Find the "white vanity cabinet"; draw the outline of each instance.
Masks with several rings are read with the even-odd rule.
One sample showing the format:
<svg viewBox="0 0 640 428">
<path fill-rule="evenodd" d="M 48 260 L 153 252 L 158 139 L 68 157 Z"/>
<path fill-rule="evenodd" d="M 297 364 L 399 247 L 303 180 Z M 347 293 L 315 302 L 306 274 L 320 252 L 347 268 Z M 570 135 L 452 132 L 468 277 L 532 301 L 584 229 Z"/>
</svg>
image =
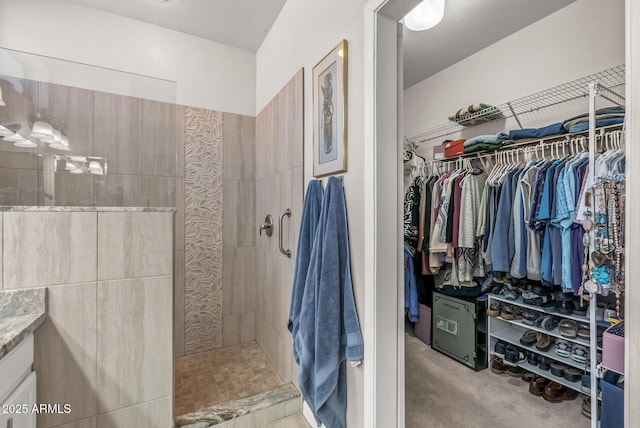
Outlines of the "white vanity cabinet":
<svg viewBox="0 0 640 428">
<path fill-rule="evenodd" d="M 34 341 L 32 334 L 0 360 L 0 412 L 0 428 L 36 428 L 36 414 L 33 409 L 36 404 L 36 374 L 32 370 L 34 355 Z"/>
</svg>

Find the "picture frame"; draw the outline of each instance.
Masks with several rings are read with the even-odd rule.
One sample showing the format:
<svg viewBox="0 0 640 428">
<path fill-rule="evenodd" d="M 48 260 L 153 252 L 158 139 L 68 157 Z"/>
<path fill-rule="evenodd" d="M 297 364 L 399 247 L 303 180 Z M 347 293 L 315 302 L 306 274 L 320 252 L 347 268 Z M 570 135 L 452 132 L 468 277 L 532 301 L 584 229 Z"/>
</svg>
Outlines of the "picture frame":
<svg viewBox="0 0 640 428">
<path fill-rule="evenodd" d="M 320 177 L 333 174 L 347 172 L 347 76 L 347 42 L 344 38 L 338 45 L 313 67 L 312 76 L 313 93 L 314 163 L 314 177 Z"/>
</svg>

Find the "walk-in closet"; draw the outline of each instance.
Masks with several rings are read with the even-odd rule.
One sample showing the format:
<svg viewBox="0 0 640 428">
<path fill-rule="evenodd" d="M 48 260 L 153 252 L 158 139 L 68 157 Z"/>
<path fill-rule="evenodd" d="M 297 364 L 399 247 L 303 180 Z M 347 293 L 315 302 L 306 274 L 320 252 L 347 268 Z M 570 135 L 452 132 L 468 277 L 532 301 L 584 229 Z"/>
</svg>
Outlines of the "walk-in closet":
<svg viewBox="0 0 640 428">
<path fill-rule="evenodd" d="M 445 2 L 444 19 L 434 28 L 418 32 L 404 28 L 403 158 L 404 168 L 402 219 L 404 274 L 405 344 L 405 411 L 407 427 L 554 426 L 577 427 L 624 427 L 625 232 L 626 125 L 624 25 L 624 2 L 574 1 L 536 4 L 537 17 L 526 23 L 516 17 L 513 10 L 525 6 L 493 1 L 482 11 L 452 0 Z M 463 33 L 475 49 L 446 41 L 455 31 Z M 433 59 L 427 68 L 421 54 Z"/>
</svg>

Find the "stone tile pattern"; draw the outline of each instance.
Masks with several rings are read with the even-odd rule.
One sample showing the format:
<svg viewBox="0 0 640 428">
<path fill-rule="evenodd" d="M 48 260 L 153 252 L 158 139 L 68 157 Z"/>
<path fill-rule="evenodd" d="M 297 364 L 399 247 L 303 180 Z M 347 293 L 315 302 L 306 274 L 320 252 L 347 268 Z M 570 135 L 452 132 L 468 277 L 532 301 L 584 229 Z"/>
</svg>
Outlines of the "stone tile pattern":
<svg viewBox="0 0 640 428">
<path fill-rule="evenodd" d="M 300 394 L 296 387 L 288 383 L 248 397 L 212 406 L 180 416 L 176 419 L 176 427 L 182 427 L 195 428 L 215 426 L 219 428 L 225 427 L 246 428 L 257 428 L 266 426 L 270 422 L 299 412 L 302 404 Z"/>
<path fill-rule="evenodd" d="M 222 222 L 223 180 L 223 113 L 186 107 L 185 178 L 185 317 L 184 350 L 186 355 L 208 351 L 222 346 L 222 328 L 223 324 L 222 303 L 223 297 L 222 268 L 223 226 Z"/>
<path fill-rule="evenodd" d="M 55 270 L 55 276 L 37 273 L 20 278 L 47 288 L 47 320 L 35 330 L 35 352 L 33 369 L 37 372 L 37 403 L 69 403 L 73 408 L 71 414 L 39 414 L 37 420 L 38 427 L 46 428 L 63 426 L 69 428 L 151 426 L 160 428 L 172 426 L 172 385 L 173 359 L 171 334 L 172 264 L 170 255 L 163 266 L 147 263 L 149 270 L 130 273 L 135 277 L 98 279 L 98 271 L 107 272 L 99 261 L 116 258 L 103 253 L 120 251 L 101 244 L 98 233 L 99 225 L 115 224 L 113 217 L 129 216 L 137 221 L 122 219 L 117 232 L 121 241 L 125 236 L 136 242 L 135 251 L 127 255 L 132 265 L 144 266 L 144 259 L 153 249 L 166 254 L 172 253 L 172 239 L 147 239 L 150 228 L 159 236 L 172 236 L 173 212 L 110 212 L 72 211 L 0 212 L 0 237 L 6 238 L 0 248 L 0 258 L 3 266 L 13 266 L 15 272 L 25 272 L 24 265 L 36 262 L 50 265 L 61 264 L 75 268 Z M 57 243 L 65 241 L 85 243 L 85 251 L 60 251 Z M 3 280 L 3 292 L 15 289 L 23 292 L 24 282 Z M 47 233 L 34 226 L 45 224 Z M 80 277 L 75 266 L 84 266 Z M 16 225 L 22 225 L 20 234 L 15 232 Z M 159 222 L 157 216 L 167 216 L 165 220 Z M 14 246 L 25 251 L 13 251 Z"/>
<path fill-rule="evenodd" d="M 230 346 L 255 340 L 256 280 L 256 256 L 255 247 L 257 226 L 263 219 L 256 221 L 255 204 L 255 118 L 233 114 L 224 113 L 224 145 L 223 234 L 223 346 Z"/>
<path fill-rule="evenodd" d="M 283 384 L 281 380 L 256 342 L 250 342 L 203 353 L 177 358 L 175 368 L 175 415 L 181 415 L 214 405 L 251 396 Z"/>
<path fill-rule="evenodd" d="M 257 272 L 256 340 L 284 382 L 297 382 L 297 367 L 293 355 L 291 335 L 286 328 L 289 313 L 297 244 L 303 200 L 303 74 L 300 70 L 256 117 L 256 220 L 261 221 L 267 213 L 272 214 L 276 223 L 273 237 L 256 236 Z M 283 225 L 283 247 L 292 249 L 292 257 L 288 258 L 279 252 L 277 223 L 280 215 L 287 208 L 292 208 L 291 218 L 285 218 Z"/>
</svg>

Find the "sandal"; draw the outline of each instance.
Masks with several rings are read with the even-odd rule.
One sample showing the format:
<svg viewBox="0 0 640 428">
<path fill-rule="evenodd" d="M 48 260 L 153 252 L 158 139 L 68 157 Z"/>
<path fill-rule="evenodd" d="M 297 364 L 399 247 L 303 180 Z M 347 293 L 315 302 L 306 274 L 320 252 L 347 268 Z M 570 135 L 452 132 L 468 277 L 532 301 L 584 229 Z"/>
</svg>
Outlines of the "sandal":
<svg viewBox="0 0 640 428">
<path fill-rule="evenodd" d="M 539 317 L 539 313 L 530 311 L 524 311 L 522 314 L 522 322 L 528 325 L 534 326 L 536 321 Z"/>
<path fill-rule="evenodd" d="M 581 345 L 576 345 L 578 344 L 574 345 L 573 346 L 571 352 L 571 358 L 575 361 L 582 364 L 586 364 L 588 360 L 588 349 Z"/>
<path fill-rule="evenodd" d="M 526 330 L 523 334 L 520 339 L 520 343 L 525 346 L 532 346 L 533 344 L 537 342 L 538 338 L 537 337 L 537 332 L 533 330 Z"/>
<path fill-rule="evenodd" d="M 538 350 L 543 352 L 548 350 L 553 344 L 554 342 L 554 338 L 548 335 L 540 333 L 537 333 L 537 338 L 536 347 Z"/>
<path fill-rule="evenodd" d="M 585 324 L 580 324 L 577 332 L 577 336 L 584 339 L 589 340 L 590 338 L 590 330 L 589 325 Z"/>
<path fill-rule="evenodd" d="M 580 382 L 583 374 L 583 371 L 577 368 L 573 367 L 567 367 L 564 371 L 563 375 L 564 379 L 570 382 Z"/>
<path fill-rule="evenodd" d="M 487 310 L 487 314 L 492 317 L 496 317 L 500 315 L 500 303 L 498 302 L 492 302 L 490 306 Z"/>
<path fill-rule="evenodd" d="M 559 329 L 561 336 L 572 339 L 577 337 L 578 327 L 577 322 L 572 320 L 567 320 L 565 319 L 559 323 Z"/>
<path fill-rule="evenodd" d="M 558 318 L 554 317 L 550 315 L 545 315 L 540 324 L 541 327 L 548 331 L 551 331 L 555 329 L 559 322 Z"/>
<path fill-rule="evenodd" d="M 525 371 L 522 375 L 521 379 L 526 382 L 529 383 L 534 379 L 536 375 L 535 374 L 531 372 Z"/>
<path fill-rule="evenodd" d="M 507 305 L 503 305 L 501 309 L 501 311 L 500 315 L 503 319 L 507 320 L 511 320 L 515 319 L 516 315 L 515 314 L 515 308 L 512 306 Z"/>
<path fill-rule="evenodd" d="M 506 370 L 507 368 L 503 363 L 499 357 L 495 356 L 491 359 L 490 365 L 491 371 L 494 373 L 499 374 L 503 374 Z"/>
<path fill-rule="evenodd" d="M 569 358 L 571 354 L 572 348 L 572 344 L 564 340 L 560 339 L 558 339 L 555 343 L 555 348 L 556 346 L 555 353 L 558 355 L 567 358 Z"/>
</svg>

